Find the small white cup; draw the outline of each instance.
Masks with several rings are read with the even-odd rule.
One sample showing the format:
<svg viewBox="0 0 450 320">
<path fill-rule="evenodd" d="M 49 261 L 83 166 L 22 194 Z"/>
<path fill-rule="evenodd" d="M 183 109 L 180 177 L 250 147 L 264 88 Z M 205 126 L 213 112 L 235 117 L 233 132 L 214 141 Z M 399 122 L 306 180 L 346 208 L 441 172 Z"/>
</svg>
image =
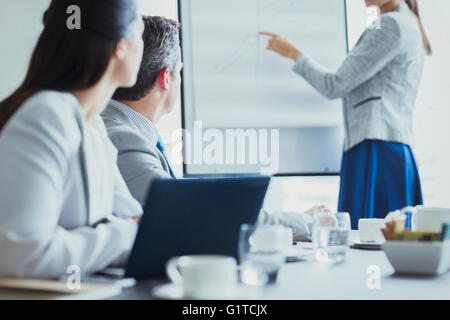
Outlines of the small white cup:
<svg viewBox="0 0 450 320">
<path fill-rule="evenodd" d="M 290 228 L 284 228 L 285 242 L 285 244 L 284 248 L 287 249 L 292 249 L 293 247 L 293 230 Z"/>
<path fill-rule="evenodd" d="M 250 240 L 253 248 L 258 251 L 265 252 L 269 252 L 282 251 L 287 248 L 287 243 L 289 240 L 292 247 L 293 236 L 292 229 L 287 230 L 288 229 L 280 225 L 265 225 L 257 228 Z M 291 231 L 292 236 L 289 235 L 289 230 Z"/>
<path fill-rule="evenodd" d="M 184 296 L 189 298 L 202 299 L 232 299 L 236 294 L 238 278 L 237 275 L 237 263 L 235 259 L 227 256 L 207 255 L 190 255 L 192 256 L 174 257 L 168 261 L 166 269 L 167 274 L 170 280 L 183 288 Z"/>
<path fill-rule="evenodd" d="M 427 207 L 423 206 L 417 206 L 415 207 L 407 207 L 401 210 L 401 213 L 406 213 L 410 212 L 413 214 L 412 223 L 412 227 L 413 231 L 420 231 L 435 232 L 437 233 L 442 231 L 442 227 L 445 222 L 450 222 L 450 209 L 448 208 Z"/>
<path fill-rule="evenodd" d="M 385 219 L 359 219 L 358 227 L 359 231 L 360 241 L 363 242 L 373 243 L 384 242 L 385 240 L 381 230 L 385 227 Z"/>
</svg>

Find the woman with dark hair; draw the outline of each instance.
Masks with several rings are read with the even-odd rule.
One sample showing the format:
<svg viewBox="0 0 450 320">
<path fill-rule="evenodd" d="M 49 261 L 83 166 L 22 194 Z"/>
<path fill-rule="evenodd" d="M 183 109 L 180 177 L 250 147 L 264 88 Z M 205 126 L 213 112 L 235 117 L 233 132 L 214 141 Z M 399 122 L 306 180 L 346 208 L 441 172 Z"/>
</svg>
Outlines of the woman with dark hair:
<svg viewBox="0 0 450 320">
<path fill-rule="evenodd" d="M 336 72 L 328 71 L 281 36 L 265 32 L 260 33 L 271 37 L 267 48 L 295 61 L 293 70 L 301 76 L 321 94 L 331 99 L 344 98 L 345 144 L 341 173 L 341 183 L 338 210 L 351 213 L 353 228 L 357 227 L 359 218 L 384 218 L 389 212 L 403 207 L 423 204 L 421 185 L 414 155 L 410 147 L 413 140 L 413 116 L 415 103 L 423 69 L 425 52 L 432 53 L 430 44 L 425 34 L 420 18 L 416 0 L 365 0 L 366 6 L 378 6 L 381 14 L 379 27 L 367 28 Z"/>
<path fill-rule="evenodd" d="M 109 140 L 99 114 L 104 108 L 117 88 L 134 85 L 142 56 L 143 48 L 142 37 L 143 25 L 133 0 L 53 0 L 44 15 L 44 29 L 34 50 L 25 80 L 15 92 L 0 104 L 0 222 L 0 276 L 54 278 L 65 274 L 70 266 L 78 266 L 83 274 L 97 271 L 111 265 L 120 265 L 126 261 L 137 230 L 135 219 L 142 215 L 142 208 L 131 196 L 117 168 L 117 152 Z M 78 6 L 80 28 L 69 28 L 70 9 Z"/>
</svg>

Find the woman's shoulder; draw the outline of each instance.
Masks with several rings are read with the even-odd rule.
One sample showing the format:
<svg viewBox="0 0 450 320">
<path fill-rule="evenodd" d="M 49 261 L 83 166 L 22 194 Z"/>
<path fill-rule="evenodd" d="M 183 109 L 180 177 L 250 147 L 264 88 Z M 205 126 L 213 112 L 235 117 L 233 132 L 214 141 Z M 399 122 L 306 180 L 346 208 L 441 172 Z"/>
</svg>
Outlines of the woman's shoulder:
<svg viewBox="0 0 450 320">
<path fill-rule="evenodd" d="M 80 105 L 78 101 L 73 94 L 66 92 L 62 92 L 50 90 L 43 90 L 36 93 L 27 99 L 23 104 L 19 111 L 23 110 L 30 113 L 29 109 L 34 110 L 35 108 L 39 108 L 38 113 L 38 115 L 44 113 L 53 113 L 56 115 L 65 116 L 69 114 L 75 115 L 79 114 L 81 110 Z"/>
<path fill-rule="evenodd" d="M 58 139 L 58 143 L 64 143 L 68 146 L 75 147 L 81 142 L 81 123 L 83 110 L 75 97 L 70 93 L 45 90 L 36 93 L 26 100 L 9 122 L 5 128 L 3 135 L 12 134 L 8 139 L 13 139 L 20 131 L 23 134 L 32 134 L 38 136 L 40 140 L 45 141 Z"/>
<path fill-rule="evenodd" d="M 392 32 L 396 32 L 399 34 L 401 34 L 408 30 L 412 27 L 417 27 L 417 20 L 406 4 L 403 4 L 399 9 L 382 15 L 380 21 L 381 19 L 381 28 L 385 28 Z"/>
<path fill-rule="evenodd" d="M 402 18 L 399 14 L 398 12 L 392 12 L 384 14 L 383 14 L 380 19 L 380 26 L 381 30 L 383 30 L 396 33 L 400 35 L 402 30 L 402 23 L 403 25 Z"/>
<path fill-rule="evenodd" d="M 396 35 L 401 41 L 401 44 L 404 51 L 413 51 L 415 52 L 418 47 L 423 48 L 423 42 L 419 25 L 417 18 L 410 10 L 405 4 L 401 10 L 396 11 L 388 13 L 382 16 L 381 24 L 381 28 L 385 30 L 385 32 L 389 32 Z"/>
<path fill-rule="evenodd" d="M 29 119 L 29 121 L 50 122 L 50 121 L 62 123 L 68 126 L 76 124 L 79 128 L 79 123 L 82 118 L 83 112 L 82 108 L 75 96 L 73 94 L 66 92 L 61 92 L 49 90 L 44 90 L 36 93 L 26 100 L 17 112 L 17 116 Z"/>
</svg>

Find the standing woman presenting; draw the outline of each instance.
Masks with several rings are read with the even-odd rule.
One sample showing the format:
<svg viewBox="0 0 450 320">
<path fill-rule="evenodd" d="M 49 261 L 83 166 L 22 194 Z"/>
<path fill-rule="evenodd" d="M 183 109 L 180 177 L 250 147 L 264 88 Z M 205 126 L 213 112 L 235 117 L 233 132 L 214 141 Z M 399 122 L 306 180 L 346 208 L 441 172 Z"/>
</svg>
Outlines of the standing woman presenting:
<svg viewBox="0 0 450 320">
<path fill-rule="evenodd" d="M 275 34 L 264 32 L 259 34 L 270 36 L 269 49 L 295 61 L 294 70 L 319 92 L 330 99 L 343 98 L 345 129 L 345 149 L 342 162 L 339 210 L 349 212 L 352 218 L 352 227 L 357 228 L 359 218 L 383 218 L 391 211 L 407 206 L 415 206 L 423 203 L 421 185 L 415 159 L 410 146 L 413 141 L 413 116 L 416 98 L 423 70 L 425 52 L 433 53 L 421 23 L 416 0 L 365 0 L 366 6 L 378 6 L 381 13 L 380 28 L 366 29 L 354 48 L 335 72 L 327 70 L 294 46 L 287 39 Z"/>
</svg>

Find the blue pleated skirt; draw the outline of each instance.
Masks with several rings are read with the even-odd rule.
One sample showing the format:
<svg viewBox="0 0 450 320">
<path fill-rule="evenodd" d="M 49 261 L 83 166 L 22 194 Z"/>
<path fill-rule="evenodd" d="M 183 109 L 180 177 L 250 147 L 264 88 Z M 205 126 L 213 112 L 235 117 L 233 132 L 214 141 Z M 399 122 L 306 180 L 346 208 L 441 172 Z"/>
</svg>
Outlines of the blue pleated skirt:
<svg viewBox="0 0 450 320">
<path fill-rule="evenodd" d="M 343 154 L 338 211 L 343 212 L 350 212 L 352 228 L 357 230 L 359 218 L 383 218 L 390 212 L 408 206 L 414 206 L 423 204 L 421 184 L 414 155 L 410 147 L 406 144 L 389 142 L 378 140 L 366 140 Z"/>
</svg>

